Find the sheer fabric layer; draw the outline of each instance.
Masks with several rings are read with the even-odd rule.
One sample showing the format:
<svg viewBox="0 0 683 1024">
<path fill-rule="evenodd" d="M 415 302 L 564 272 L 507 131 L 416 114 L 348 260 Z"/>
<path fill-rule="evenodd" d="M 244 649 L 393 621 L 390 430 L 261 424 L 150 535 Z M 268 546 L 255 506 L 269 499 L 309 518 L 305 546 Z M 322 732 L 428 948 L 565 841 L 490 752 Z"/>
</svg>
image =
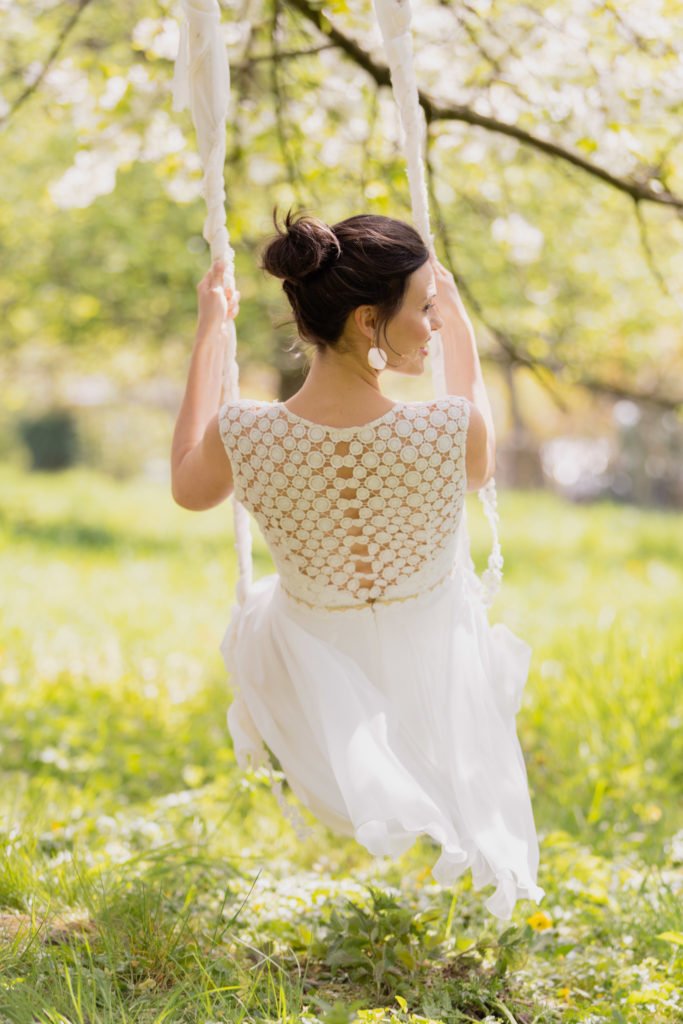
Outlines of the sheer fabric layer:
<svg viewBox="0 0 683 1024">
<path fill-rule="evenodd" d="M 311 610 L 290 598 L 276 573 L 256 581 L 245 604 L 235 609 L 221 649 L 236 692 L 227 719 L 240 766 L 266 762 L 268 746 L 276 756 L 293 791 L 319 820 L 341 834 L 352 836 L 375 856 L 397 856 L 411 847 L 418 835 L 429 835 L 442 849 L 431 871 L 436 881 L 447 886 L 470 868 L 475 890 L 492 883 L 496 889 L 484 902 L 494 916 L 508 921 L 518 898 L 540 901 L 545 891 L 536 884 L 539 854 L 525 764 L 514 724 L 528 672 L 531 649 L 502 624 L 489 625 L 476 578 L 470 566 L 460 565 L 438 588 L 409 600 L 342 611 Z"/>
<path fill-rule="evenodd" d="M 359 428 L 324 427 L 294 416 L 281 404 L 244 399 L 221 406 L 219 424 L 235 477 L 235 493 L 255 517 L 272 554 L 277 572 L 259 579 L 235 608 L 221 647 L 235 695 L 227 718 L 239 766 L 270 764 L 268 747 L 278 759 L 293 791 L 319 820 L 341 834 L 353 836 L 374 855 L 398 856 L 421 835 L 429 835 L 442 850 L 431 871 L 436 881 L 447 886 L 470 868 L 474 887 L 496 886 L 484 904 L 493 915 L 508 920 L 518 898 L 539 901 L 545 893 L 536 883 L 539 855 L 525 767 L 515 727 L 530 660 L 530 648 L 502 624 L 489 625 L 486 612 L 487 589 L 475 573 L 469 550 L 465 503 L 465 455 L 470 406 L 463 397 L 451 396 L 427 402 L 397 403 L 387 414 Z"/>
</svg>

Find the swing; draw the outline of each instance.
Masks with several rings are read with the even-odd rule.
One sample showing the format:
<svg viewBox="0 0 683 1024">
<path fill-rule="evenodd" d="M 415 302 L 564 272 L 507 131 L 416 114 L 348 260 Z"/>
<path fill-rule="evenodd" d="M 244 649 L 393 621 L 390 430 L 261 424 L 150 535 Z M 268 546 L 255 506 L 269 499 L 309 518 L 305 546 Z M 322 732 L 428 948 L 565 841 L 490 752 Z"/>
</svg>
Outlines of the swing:
<svg viewBox="0 0 683 1024">
<path fill-rule="evenodd" d="M 225 263 L 225 286 L 235 290 L 234 254 L 226 224 L 224 175 L 225 129 L 230 100 L 230 69 L 220 30 L 220 8 L 217 0 L 181 0 L 185 18 L 182 23 L 173 83 L 173 110 L 190 108 L 197 135 L 197 142 L 204 171 L 202 192 L 207 208 L 202 234 L 209 245 L 212 261 L 222 259 Z M 414 224 L 432 256 L 435 252 L 430 227 L 430 218 L 423 156 L 425 122 L 419 99 L 414 70 L 410 0 L 373 0 L 390 71 L 393 94 L 399 110 Z M 492 549 L 481 580 L 484 603 L 490 606 L 501 584 L 503 562 L 497 529 L 498 519 L 495 479 L 491 478 L 478 494 L 493 536 Z M 238 561 L 237 602 L 242 605 L 253 582 L 251 531 L 248 512 L 233 494 L 234 535 Z M 223 402 L 239 399 L 239 368 L 236 358 L 236 331 L 233 319 L 227 318 L 222 328 L 226 351 L 223 385 Z M 430 344 L 432 378 L 434 398 L 447 394 L 442 339 L 439 332 L 434 332 Z"/>
<path fill-rule="evenodd" d="M 203 169 L 202 194 L 208 207 L 202 233 L 210 248 L 212 262 L 220 258 L 225 264 L 224 285 L 234 291 L 234 255 L 226 225 L 224 174 L 226 120 L 230 101 L 230 69 L 220 30 L 220 10 L 217 0 L 181 0 L 184 12 L 173 82 L 173 110 L 191 109 Z M 410 0 L 373 0 L 390 68 L 392 87 L 401 120 L 414 223 L 430 254 L 434 254 L 422 151 L 425 134 L 425 120 L 419 101 L 413 65 Z M 498 537 L 495 480 L 491 479 L 478 493 L 494 538 L 486 569 L 481 578 L 475 575 L 470 552 L 464 506 L 462 510 L 463 545 L 459 555 L 467 564 L 484 605 L 489 607 L 501 583 L 503 562 Z M 236 589 L 236 609 L 243 608 L 253 589 L 252 542 L 249 513 L 233 493 L 234 534 L 238 561 L 238 579 Z M 226 318 L 221 329 L 226 355 L 222 387 L 223 403 L 239 400 L 239 369 L 236 357 L 236 332 L 233 318 Z M 296 808 L 284 801 L 281 781 L 274 776 L 272 763 L 265 764 L 280 809 L 302 839 L 312 832 Z M 447 396 L 442 339 L 437 331 L 431 337 L 431 363 L 434 398 Z M 233 616 L 233 629 L 239 617 Z"/>
</svg>

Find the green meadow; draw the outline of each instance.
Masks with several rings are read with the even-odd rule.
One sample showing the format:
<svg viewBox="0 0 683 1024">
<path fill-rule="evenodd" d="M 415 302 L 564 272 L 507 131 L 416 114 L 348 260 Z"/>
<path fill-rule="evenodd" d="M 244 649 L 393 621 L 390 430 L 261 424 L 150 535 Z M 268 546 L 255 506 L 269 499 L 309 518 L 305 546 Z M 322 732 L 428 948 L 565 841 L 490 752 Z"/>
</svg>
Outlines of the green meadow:
<svg viewBox="0 0 683 1024">
<path fill-rule="evenodd" d="M 499 503 L 506 578 L 490 619 L 504 622 L 534 647 L 531 671 L 517 721 L 541 845 L 540 883 L 547 892 L 541 905 L 519 902 L 509 925 L 489 916 L 467 873 L 452 890 L 439 887 L 429 875 L 438 850 L 424 837 L 398 860 L 375 860 L 356 842 L 336 836 L 302 811 L 315 834 L 301 841 L 281 813 L 263 773 L 238 770 L 224 719 L 232 694 L 218 648 L 232 608 L 235 574 L 230 503 L 200 514 L 175 507 L 166 485 L 136 481 L 122 483 L 84 469 L 45 475 L 0 467 L 0 694 L 1 840 L 0 849 L 0 1021 L 15 1024 L 199 1024 L 257 1021 L 345 1024 L 356 1021 L 533 1022 L 680 1022 L 683 1018 L 683 701 L 681 654 L 683 595 L 683 516 L 607 504 L 571 506 L 546 493 L 501 493 Z M 475 494 L 467 500 L 475 561 L 483 569 L 490 536 Z M 267 550 L 256 541 L 255 575 L 273 571 Z"/>
</svg>

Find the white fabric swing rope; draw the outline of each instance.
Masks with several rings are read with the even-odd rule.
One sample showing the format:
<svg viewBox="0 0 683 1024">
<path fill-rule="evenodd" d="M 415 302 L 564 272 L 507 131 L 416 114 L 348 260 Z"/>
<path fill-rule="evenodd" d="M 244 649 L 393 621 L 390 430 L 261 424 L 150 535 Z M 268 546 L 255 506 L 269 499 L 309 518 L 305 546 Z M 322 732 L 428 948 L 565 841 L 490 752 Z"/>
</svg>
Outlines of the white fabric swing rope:
<svg viewBox="0 0 683 1024">
<path fill-rule="evenodd" d="M 202 194 L 208 208 L 203 227 L 203 236 L 209 245 L 212 261 L 220 259 L 225 262 L 224 285 L 235 291 L 234 251 L 230 243 L 226 222 L 224 174 L 226 125 L 230 104 L 230 70 L 226 48 L 221 31 L 221 14 L 217 0 L 181 0 L 185 18 L 181 25 L 178 54 L 175 63 L 173 85 L 173 110 L 180 111 L 189 107 L 195 127 L 198 147 L 203 168 Z M 244 602 L 252 583 L 252 538 L 248 511 L 233 495 L 234 532 L 238 563 L 236 595 L 239 605 Z M 220 329 L 226 350 L 222 383 L 222 401 L 233 401 L 239 398 L 239 367 L 236 356 L 237 342 L 234 320 L 228 318 Z"/>
<path fill-rule="evenodd" d="M 431 255 L 435 254 L 430 225 L 430 216 L 423 155 L 426 138 L 426 124 L 419 97 L 414 68 L 410 0 L 372 0 L 381 32 L 390 73 L 393 95 L 399 111 L 403 135 L 403 149 L 406 162 L 414 223 Z M 503 562 L 498 532 L 497 496 L 494 478 L 477 492 L 493 535 L 493 542 L 486 569 L 481 578 L 483 602 L 490 606 L 501 584 Z M 447 393 L 442 340 L 440 333 L 436 332 L 430 341 L 432 378 L 435 397 L 442 397 Z"/>
<path fill-rule="evenodd" d="M 230 105 L 230 71 L 226 48 L 222 37 L 220 8 L 216 0 L 181 0 L 185 16 L 181 29 L 173 83 L 173 108 L 176 112 L 190 107 L 203 169 L 202 194 L 208 208 L 202 234 L 210 247 L 212 262 L 220 258 L 225 262 L 224 285 L 235 290 L 234 254 L 226 224 L 224 174 L 226 123 Z M 238 605 L 243 605 L 252 585 L 253 573 L 251 528 L 248 511 L 233 495 L 234 532 L 238 563 L 236 598 Z M 236 357 L 236 333 L 234 320 L 227 319 L 220 330 L 226 349 L 222 385 L 222 401 L 233 401 L 239 398 L 239 368 Z M 290 821 L 300 841 L 313 833 L 298 810 L 287 802 L 283 794 L 281 773 L 276 777 L 272 763 L 268 761 L 265 766 L 273 793 L 283 815 Z"/>
</svg>

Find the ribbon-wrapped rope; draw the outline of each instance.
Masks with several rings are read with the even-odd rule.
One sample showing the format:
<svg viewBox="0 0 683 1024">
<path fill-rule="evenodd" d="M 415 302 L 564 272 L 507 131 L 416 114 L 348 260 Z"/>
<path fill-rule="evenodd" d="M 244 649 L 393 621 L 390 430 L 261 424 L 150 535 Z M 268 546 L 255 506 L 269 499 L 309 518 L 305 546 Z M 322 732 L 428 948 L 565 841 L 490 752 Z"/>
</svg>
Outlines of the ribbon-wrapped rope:
<svg viewBox="0 0 683 1024">
<path fill-rule="evenodd" d="M 203 168 L 202 193 L 207 209 L 202 235 L 210 246 L 212 262 L 220 258 L 225 262 L 224 286 L 235 289 L 234 254 L 226 224 L 224 172 L 226 123 L 230 105 L 230 71 L 226 48 L 221 33 L 220 9 L 216 0 L 181 0 L 186 19 L 182 22 L 173 83 L 173 110 L 180 111 L 189 107 L 195 127 L 198 147 Z M 240 754 L 240 766 L 265 767 L 277 802 L 301 839 L 312 833 L 300 813 L 285 800 L 282 790 L 282 773 L 276 775 L 264 747 L 254 732 L 246 705 L 233 675 L 234 699 L 227 715 L 232 734 L 240 738 L 240 750 L 246 747 L 247 753 Z M 252 540 L 248 510 L 233 496 L 234 528 L 238 561 L 237 604 L 232 613 L 230 626 L 223 642 L 224 653 L 230 658 L 237 634 L 243 608 L 252 586 Z M 223 400 L 232 402 L 239 397 L 239 368 L 236 357 L 236 334 L 234 321 L 228 318 L 220 329 L 226 352 L 222 384 Z"/>
<path fill-rule="evenodd" d="M 230 71 L 226 47 L 222 36 L 220 8 L 216 0 L 181 0 L 185 18 L 181 25 L 178 54 L 175 62 L 173 85 L 173 110 L 178 111 L 190 108 L 203 170 L 202 193 L 207 209 L 202 235 L 209 245 L 212 261 L 219 259 L 225 262 L 224 285 L 235 291 L 234 254 L 226 224 L 224 173 L 226 122 L 230 106 Z M 248 510 L 233 496 L 234 529 L 239 571 L 236 593 L 238 604 L 243 604 L 252 584 L 252 540 Z M 223 401 L 233 401 L 239 398 L 239 367 L 236 356 L 237 344 L 234 320 L 227 318 L 220 331 L 226 348 L 222 385 Z"/>
</svg>

